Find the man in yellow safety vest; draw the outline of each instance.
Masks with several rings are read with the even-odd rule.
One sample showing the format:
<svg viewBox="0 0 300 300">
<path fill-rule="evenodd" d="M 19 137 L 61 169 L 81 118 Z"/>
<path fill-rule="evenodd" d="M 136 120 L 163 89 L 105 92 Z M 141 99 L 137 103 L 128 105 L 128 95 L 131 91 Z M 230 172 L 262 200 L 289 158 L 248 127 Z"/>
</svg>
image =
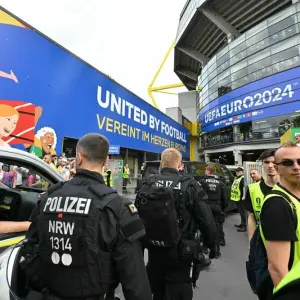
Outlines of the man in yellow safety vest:
<svg viewBox="0 0 300 300">
<path fill-rule="evenodd" d="M 244 172 L 243 168 L 239 167 L 236 170 L 236 174 L 237 178 L 235 180 L 232 185 L 231 192 L 231 197 L 230 197 L 232 201 L 236 202 L 238 210 L 240 214 L 241 218 L 241 224 L 234 226 L 238 228 L 237 231 L 241 232 L 245 232 L 246 230 L 246 211 L 244 207 L 242 197 L 243 197 L 244 179 Z"/>
<path fill-rule="evenodd" d="M 130 170 L 128 164 L 129 163 L 126 163 L 124 168 L 123 169 L 123 192 L 124 194 L 127 193 L 127 186 L 129 179 L 130 174 Z"/>
<path fill-rule="evenodd" d="M 300 164 L 300 148 L 294 143 L 288 142 L 279 148 L 275 153 L 275 160 L 277 171 L 280 177 L 280 183 L 276 184 L 269 195 L 266 196 L 262 207 L 260 218 L 261 222 L 260 229 L 260 233 L 266 249 L 268 264 L 268 269 L 274 285 L 274 300 L 284 299 L 293 300 L 300 299 L 299 287 L 300 269 L 299 265 L 300 259 Z M 288 295 L 288 298 L 280 298 L 283 294 Z"/>
<path fill-rule="evenodd" d="M 261 209 L 265 196 L 271 192 L 274 185 L 279 181 L 279 177 L 276 170 L 275 165 L 275 159 L 274 155 L 276 150 L 269 149 L 260 154 L 260 159 L 262 162 L 262 166 L 266 175 L 266 180 L 262 179 L 261 181 L 253 183 L 248 185 L 244 202 L 244 206 L 248 212 L 248 237 L 250 241 L 254 233 L 256 228 L 260 223 L 260 217 Z"/>
</svg>

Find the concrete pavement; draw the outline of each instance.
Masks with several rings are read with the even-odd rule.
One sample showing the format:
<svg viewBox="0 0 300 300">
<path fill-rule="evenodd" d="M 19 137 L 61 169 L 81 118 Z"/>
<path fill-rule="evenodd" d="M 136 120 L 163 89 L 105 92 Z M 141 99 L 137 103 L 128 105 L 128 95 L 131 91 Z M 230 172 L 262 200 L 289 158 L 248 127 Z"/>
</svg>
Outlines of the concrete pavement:
<svg viewBox="0 0 300 300">
<path fill-rule="evenodd" d="M 202 272 L 197 283 L 198 288 L 194 289 L 194 295 L 193 299 L 206 300 L 256 300 L 257 298 L 252 292 L 250 288 L 246 277 L 245 264 L 248 253 L 248 247 L 247 234 L 237 232 L 234 224 L 240 224 L 240 218 L 238 214 L 230 214 L 226 219 L 224 226 L 224 230 L 225 232 L 227 245 L 221 248 L 222 254 L 221 259 L 213 260 L 212 264 L 208 270 Z M 119 286 L 117 292 L 122 294 Z M 122 295 L 120 299 L 125 299 Z"/>
</svg>

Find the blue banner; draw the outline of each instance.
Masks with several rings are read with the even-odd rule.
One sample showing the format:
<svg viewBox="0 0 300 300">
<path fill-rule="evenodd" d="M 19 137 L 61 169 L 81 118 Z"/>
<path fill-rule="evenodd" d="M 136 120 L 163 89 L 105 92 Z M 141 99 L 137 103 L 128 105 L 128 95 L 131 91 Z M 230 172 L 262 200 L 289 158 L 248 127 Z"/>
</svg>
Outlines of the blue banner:
<svg viewBox="0 0 300 300">
<path fill-rule="evenodd" d="M 60 153 L 62 149 L 64 136 L 77 139 L 90 132 L 97 132 L 106 136 L 112 145 L 156 153 L 162 152 L 165 148 L 173 147 L 181 151 L 185 158 L 189 159 L 189 131 L 179 124 L 122 86 L 35 31 L 23 25 L 10 16 L 0 12 L 0 145 L 9 145 L 25 149 L 41 157 L 46 153 Z"/>
<path fill-rule="evenodd" d="M 119 155 L 120 153 L 120 146 L 116 145 L 110 145 L 109 150 L 109 154 L 112 155 Z"/>
<path fill-rule="evenodd" d="M 300 109 L 300 68 L 298 67 L 263 79 L 249 84 L 226 94 L 214 100 L 200 110 L 199 116 L 199 120 L 202 125 L 202 131 L 207 132 L 227 126 L 270 117 L 292 113 Z"/>
</svg>

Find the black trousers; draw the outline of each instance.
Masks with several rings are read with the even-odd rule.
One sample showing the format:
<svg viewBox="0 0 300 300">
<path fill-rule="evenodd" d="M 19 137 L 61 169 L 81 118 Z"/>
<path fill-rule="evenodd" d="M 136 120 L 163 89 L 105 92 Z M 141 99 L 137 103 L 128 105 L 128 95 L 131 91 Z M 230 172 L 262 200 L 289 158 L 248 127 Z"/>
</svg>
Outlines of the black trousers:
<svg viewBox="0 0 300 300">
<path fill-rule="evenodd" d="M 237 205 L 238 211 L 241 217 L 241 225 L 246 226 L 247 219 L 247 215 L 243 202 L 243 200 L 241 200 L 237 202 Z"/>
<path fill-rule="evenodd" d="M 127 191 L 128 178 L 123 178 L 123 187 L 122 188 L 123 192 L 126 191 Z"/>
<path fill-rule="evenodd" d="M 170 249 L 160 248 L 149 249 L 149 258 L 147 266 L 147 272 L 153 296 L 153 300 L 192 300 L 193 296 L 193 293 L 190 275 L 191 263 L 183 261 L 178 258 L 178 251 L 176 247 Z"/>
<path fill-rule="evenodd" d="M 219 204 L 211 204 L 210 202 L 210 207 L 214 218 L 217 229 L 216 243 L 218 246 L 218 252 L 220 248 L 220 242 L 221 240 L 225 240 L 225 235 L 223 229 L 223 223 L 220 222 L 222 212 L 221 207 Z"/>
</svg>

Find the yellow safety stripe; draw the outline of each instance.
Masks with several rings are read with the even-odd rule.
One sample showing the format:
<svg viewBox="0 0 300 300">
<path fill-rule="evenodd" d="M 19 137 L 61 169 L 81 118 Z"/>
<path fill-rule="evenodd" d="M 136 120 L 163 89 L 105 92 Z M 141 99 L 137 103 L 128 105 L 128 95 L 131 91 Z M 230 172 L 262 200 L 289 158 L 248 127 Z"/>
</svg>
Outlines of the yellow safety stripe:
<svg viewBox="0 0 300 300">
<path fill-rule="evenodd" d="M 24 236 L 20 236 L 18 237 L 12 238 L 1 241 L 0 242 L 0 248 L 6 247 L 17 244 L 17 243 L 21 241 L 26 237 Z"/>
<path fill-rule="evenodd" d="M 4 205 L 0 205 L 0 208 L 7 210 L 10 210 L 10 206 Z"/>
</svg>

